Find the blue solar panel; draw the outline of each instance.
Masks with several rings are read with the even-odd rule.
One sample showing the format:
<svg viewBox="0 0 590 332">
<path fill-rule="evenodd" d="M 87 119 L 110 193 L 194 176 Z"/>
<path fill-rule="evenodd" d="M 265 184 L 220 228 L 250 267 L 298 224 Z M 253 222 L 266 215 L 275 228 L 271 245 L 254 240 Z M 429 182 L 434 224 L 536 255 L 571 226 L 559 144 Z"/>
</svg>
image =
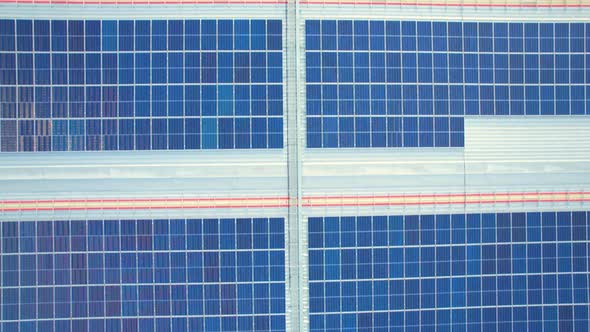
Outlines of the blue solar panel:
<svg viewBox="0 0 590 332">
<path fill-rule="evenodd" d="M 0 20 L 0 151 L 161 150 L 279 148 L 283 146 L 283 105 L 282 20 L 143 20 L 130 21 Z"/>
<path fill-rule="evenodd" d="M 588 331 L 590 245 L 589 213 L 584 212 L 515 213 L 399 216 L 309 218 L 309 265 L 310 331 L 361 330 L 401 331 L 406 330 L 471 330 Z"/>
<path fill-rule="evenodd" d="M 0 294 L 2 310 L 0 322 L 3 331 L 242 331 L 250 330 L 273 331 L 285 330 L 285 249 L 284 219 L 259 219 L 101 220 L 2 222 L 1 227 L 1 281 Z"/>
<path fill-rule="evenodd" d="M 464 146 L 462 117 L 467 115 L 590 115 L 590 77 L 587 73 L 590 66 L 586 52 L 590 51 L 590 24 L 574 23 L 436 22 L 357 20 L 307 20 L 305 29 L 306 45 L 307 147 L 460 147 Z"/>
</svg>

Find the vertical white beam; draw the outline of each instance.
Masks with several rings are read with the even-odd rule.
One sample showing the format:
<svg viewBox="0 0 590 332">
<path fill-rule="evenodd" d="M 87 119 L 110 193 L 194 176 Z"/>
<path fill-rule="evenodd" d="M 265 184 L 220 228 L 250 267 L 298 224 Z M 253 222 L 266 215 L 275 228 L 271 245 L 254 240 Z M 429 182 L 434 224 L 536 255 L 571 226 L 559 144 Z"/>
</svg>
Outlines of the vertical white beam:
<svg viewBox="0 0 590 332">
<path fill-rule="evenodd" d="M 299 98 L 301 94 L 300 83 L 302 78 L 301 73 L 300 27 L 299 16 L 299 0 L 288 1 L 286 12 L 286 41 L 284 49 L 286 56 L 286 77 L 285 82 L 286 92 L 285 96 L 286 104 L 285 113 L 288 171 L 288 187 L 289 203 L 287 223 L 288 227 L 288 245 L 287 252 L 289 265 L 287 276 L 288 294 L 287 294 L 290 310 L 287 310 L 287 328 L 291 331 L 303 331 L 307 330 L 305 322 L 307 318 L 307 308 L 304 300 L 307 296 L 302 285 L 303 261 L 301 260 L 303 253 L 301 244 L 302 238 L 306 236 L 302 227 L 303 221 L 301 217 L 301 157 L 304 141 L 301 136 L 305 111 L 299 102 Z"/>
</svg>

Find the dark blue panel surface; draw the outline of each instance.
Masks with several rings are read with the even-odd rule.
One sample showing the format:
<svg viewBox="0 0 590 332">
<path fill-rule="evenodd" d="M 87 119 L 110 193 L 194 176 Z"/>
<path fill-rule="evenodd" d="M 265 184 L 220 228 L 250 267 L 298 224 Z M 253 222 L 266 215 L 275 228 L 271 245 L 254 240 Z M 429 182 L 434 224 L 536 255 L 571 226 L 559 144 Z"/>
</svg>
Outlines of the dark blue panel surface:
<svg viewBox="0 0 590 332">
<path fill-rule="evenodd" d="M 0 152 L 18 151 L 165 150 L 282 148 L 283 83 L 282 20 L 245 20 L 154 20 L 150 21 L 14 20 L 0 20 Z"/>
<path fill-rule="evenodd" d="M 464 147 L 463 115 L 590 115 L 586 96 L 590 82 L 587 75 L 588 63 L 585 59 L 584 43 L 590 31 L 585 23 L 538 23 L 393 21 L 307 20 L 305 30 L 307 137 L 307 148 L 362 147 Z"/>
<path fill-rule="evenodd" d="M 588 331 L 589 285 L 588 265 L 589 241 L 588 212 L 525 212 L 517 213 L 396 216 L 308 218 L 310 331 L 363 330 L 402 331 L 430 329 L 445 330 L 553 330 Z"/>
<path fill-rule="evenodd" d="M 249 219 L 102 220 L 42 221 L 2 222 L 0 229 L 0 331 L 238 331 L 254 330 L 265 331 L 285 331 L 285 239 L 284 220 L 280 218 L 257 218 Z"/>
</svg>

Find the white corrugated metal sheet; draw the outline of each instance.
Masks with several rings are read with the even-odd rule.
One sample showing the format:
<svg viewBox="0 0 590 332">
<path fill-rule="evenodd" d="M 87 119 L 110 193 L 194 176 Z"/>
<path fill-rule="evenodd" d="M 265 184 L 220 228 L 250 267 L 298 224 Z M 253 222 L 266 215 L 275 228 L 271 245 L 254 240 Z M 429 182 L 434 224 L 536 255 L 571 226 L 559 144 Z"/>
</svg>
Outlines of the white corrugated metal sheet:
<svg viewBox="0 0 590 332">
<path fill-rule="evenodd" d="M 491 190 L 495 191 L 510 190 L 542 190 L 561 191 L 590 189 L 590 119 L 586 117 L 574 117 L 545 116 L 541 117 L 467 117 L 465 123 L 465 154 L 467 191 Z"/>
</svg>

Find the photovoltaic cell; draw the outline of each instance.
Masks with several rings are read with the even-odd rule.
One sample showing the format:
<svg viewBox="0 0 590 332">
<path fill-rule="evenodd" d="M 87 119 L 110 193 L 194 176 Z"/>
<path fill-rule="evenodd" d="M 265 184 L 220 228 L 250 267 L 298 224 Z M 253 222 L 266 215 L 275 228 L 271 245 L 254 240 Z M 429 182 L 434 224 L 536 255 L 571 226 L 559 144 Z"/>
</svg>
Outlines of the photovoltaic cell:
<svg viewBox="0 0 590 332">
<path fill-rule="evenodd" d="M 0 298 L 2 331 L 277 331 L 285 331 L 285 270 L 284 219 L 254 219 L 100 220 L 22 221 L 1 223 L 1 277 Z"/>
<path fill-rule="evenodd" d="M 590 232 L 588 225 L 590 214 L 586 212 L 525 212 L 517 213 L 395 216 L 309 218 L 309 265 L 310 331 L 365 330 L 402 331 L 413 330 L 542 331 L 588 331 Z"/>
<path fill-rule="evenodd" d="M 17 151 L 154 150 L 280 148 L 283 144 L 283 105 L 282 20 L 276 20 L 68 20 L 0 20 L 0 152 Z"/>
<path fill-rule="evenodd" d="M 305 28 L 306 59 L 307 147 L 463 147 L 463 116 L 471 115 L 590 115 L 590 77 L 588 70 L 590 63 L 587 53 L 590 48 L 590 24 L 578 23 L 463 22 L 421 21 L 340 20 L 307 20 Z"/>
</svg>

